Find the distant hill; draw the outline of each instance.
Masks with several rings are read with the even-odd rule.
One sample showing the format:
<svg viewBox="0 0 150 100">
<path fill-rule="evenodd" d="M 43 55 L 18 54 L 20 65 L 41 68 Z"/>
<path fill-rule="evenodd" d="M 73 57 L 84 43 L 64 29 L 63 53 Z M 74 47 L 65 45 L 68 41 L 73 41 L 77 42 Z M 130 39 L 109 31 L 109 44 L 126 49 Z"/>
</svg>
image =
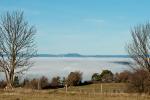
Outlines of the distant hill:
<svg viewBox="0 0 150 100">
<path fill-rule="evenodd" d="M 34 57 L 109 57 L 122 58 L 129 58 L 129 56 L 127 55 L 83 55 L 76 53 L 70 53 L 66 54 L 38 54 Z"/>
<path fill-rule="evenodd" d="M 62 56 L 67 57 L 82 57 L 84 56 L 77 53 L 67 53 L 69 54 L 65 54 Z"/>
</svg>

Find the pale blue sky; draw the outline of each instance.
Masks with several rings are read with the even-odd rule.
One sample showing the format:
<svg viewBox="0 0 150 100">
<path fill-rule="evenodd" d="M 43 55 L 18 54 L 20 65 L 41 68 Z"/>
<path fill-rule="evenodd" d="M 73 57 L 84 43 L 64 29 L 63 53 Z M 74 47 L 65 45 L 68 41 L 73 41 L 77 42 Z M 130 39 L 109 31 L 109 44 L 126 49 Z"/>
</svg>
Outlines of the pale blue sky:
<svg viewBox="0 0 150 100">
<path fill-rule="evenodd" d="M 94 54 L 103 54 L 101 55 L 110 54 L 126 54 L 125 48 L 125 44 L 131 40 L 130 29 L 137 24 L 144 23 L 150 20 L 150 0 L 0 0 L 0 14 L 6 11 L 20 10 L 24 11 L 25 16 L 31 25 L 35 25 L 37 29 L 36 40 L 38 51 L 38 53 L 48 53 L 52 54 L 69 53 Z"/>
</svg>

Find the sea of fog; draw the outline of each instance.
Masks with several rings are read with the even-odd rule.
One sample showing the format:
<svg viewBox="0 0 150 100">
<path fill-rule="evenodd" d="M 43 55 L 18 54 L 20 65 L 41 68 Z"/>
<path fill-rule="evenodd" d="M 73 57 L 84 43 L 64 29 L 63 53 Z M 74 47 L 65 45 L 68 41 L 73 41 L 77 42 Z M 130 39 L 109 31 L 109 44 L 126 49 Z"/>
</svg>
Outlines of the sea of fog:
<svg viewBox="0 0 150 100">
<path fill-rule="evenodd" d="M 32 78 L 35 77 L 40 77 L 44 75 L 50 79 L 55 76 L 66 77 L 67 77 L 68 74 L 73 71 L 79 71 L 83 73 L 83 80 L 90 80 L 93 73 L 99 73 L 103 70 L 107 69 L 112 71 L 113 73 L 118 72 L 125 70 L 131 70 L 128 64 L 133 61 L 129 58 L 125 58 L 107 57 L 96 58 L 92 57 L 87 58 L 77 57 L 72 58 L 70 57 L 37 57 L 32 59 L 32 62 L 34 62 L 33 68 L 32 66 L 25 74 L 24 77 Z"/>
</svg>

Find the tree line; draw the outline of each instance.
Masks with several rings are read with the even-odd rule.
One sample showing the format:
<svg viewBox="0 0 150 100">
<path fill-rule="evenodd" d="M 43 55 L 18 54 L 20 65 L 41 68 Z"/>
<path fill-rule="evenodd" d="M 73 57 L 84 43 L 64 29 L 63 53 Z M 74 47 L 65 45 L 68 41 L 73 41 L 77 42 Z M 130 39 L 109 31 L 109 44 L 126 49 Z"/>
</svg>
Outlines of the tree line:
<svg viewBox="0 0 150 100">
<path fill-rule="evenodd" d="M 73 86 L 78 86 L 82 84 L 83 84 L 82 81 L 82 73 L 80 71 L 76 71 L 74 72 L 70 72 L 70 73 L 66 78 L 64 77 L 63 76 L 62 80 L 60 76 L 53 77 L 50 81 L 48 77 L 43 76 L 40 78 L 36 78 L 30 79 L 26 78 L 22 81 L 20 80 L 18 76 L 15 76 L 13 83 L 13 86 L 16 87 L 21 87 L 33 89 L 55 89 L 65 87 L 66 84 L 68 86 L 66 87 Z M 3 80 L 1 80 L 0 83 L 0 88 L 5 88 L 6 85 L 7 87 L 7 82 Z"/>
<path fill-rule="evenodd" d="M 39 89 L 37 90 L 46 89 L 52 89 L 63 88 L 67 86 L 67 87 L 74 86 L 80 86 L 92 84 L 110 83 L 125 83 L 126 85 L 126 91 L 124 92 L 141 93 L 150 93 L 150 89 L 149 76 L 148 72 L 147 72 L 144 70 L 139 69 L 138 71 L 128 71 L 126 70 L 119 73 L 113 73 L 109 70 L 104 70 L 100 73 L 93 73 L 92 77 L 91 75 L 91 80 L 82 81 L 82 72 L 78 71 L 72 72 L 66 77 L 61 78 L 60 76 L 53 77 L 50 81 L 48 77 L 42 76 L 41 78 L 37 78 L 29 79 L 25 78 L 23 81 L 19 80 L 18 76 L 15 76 L 13 84 L 14 87 L 18 87 L 34 89 Z M 6 81 L 2 80 L 1 82 L 0 80 L 0 88 L 5 88 L 6 84 L 7 85 Z"/>
<path fill-rule="evenodd" d="M 102 73 L 98 74 L 100 73 L 94 73 L 92 76 L 92 83 L 125 83 L 126 85 L 126 92 L 139 93 L 150 93 L 150 79 L 149 81 L 150 77 L 149 72 L 143 69 L 135 69 L 137 70 L 127 71 L 129 70 L 121 71 L 123 72 L 113 74 L 110 70 L 103 70 Z"/>
</svg>

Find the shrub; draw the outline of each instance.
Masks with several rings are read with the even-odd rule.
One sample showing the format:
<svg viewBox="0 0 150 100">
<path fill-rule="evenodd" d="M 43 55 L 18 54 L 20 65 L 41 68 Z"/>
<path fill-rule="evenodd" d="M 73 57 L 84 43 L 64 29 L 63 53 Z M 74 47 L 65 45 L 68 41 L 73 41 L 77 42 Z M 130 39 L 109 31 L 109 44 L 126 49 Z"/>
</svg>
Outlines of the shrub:
<svg viewBox="0 0 150 100">
<path fill-rule="evenodd" d="M 67 80 L 67 85 L 70 86 L 76 86 L 80 84 L 82 80 L 82 73 L 77 71 L 76 72 L 72 72 L 68 75 Z"/>
<path fill-rule="evenodd" d="M 13 86 L 16 87 L 20 86 L 19 81 L 19 80 L 18 76 L 16 76 L 14 77 Z"/>
<path fill-rule="evenodd" d="M 65 86 L 66 82 L 66 78 L 64 76 L 61 81 L 60 79 L 60 84 L 63 86 Z"/>
<path fill-rule="evenodd" d="M 93 80 L 91 81 L 101 81 L 101 76 L 97 73 L 95 73 L 93 74 L 91 79 Z"/>
<path fill-rule="evenodd" d="M 35 78 L 31 80 L 27 79 L 24 79 L 23 85 L 22 86 L 26 88 L 37 89 L 39 89 L 39 80 Z"/>
<path fill-rule="evenodd" d="M 43 76 L 39 79 L 37 79 L 35 78 L 31 80 L 27 79 L 24 79 L 23 84 L 22 82 L 22 86 L 26 88 L 37 89 L 46 89 L 49 85 L 48 78 L 47 78 L 44 76 Z"/>
<path fill-rule="evenodd" d="M 129 79 L 131 75 L 131 72 L 125 70 L 125 71 L 118 73 L 115 74 L 114 78 L 115 82 L 129 82 Z"/>
<path fill-rule="evenodd" d="M 0 82 L 0 88 L 2 88 L 2 89 L 6 87 L 7 84 L 6 81 L 2 80 Z"/>
<path fill-rule="evenodd" d="M 57 77 L 53 77 L 51 81 L 51 87 L 56 88 L 57 88 L 61 85 L 60 82 L 60 77 L 58 75 Z"/>
<path fill-rule="evenodd" d="M 41 90 L 42 89 L 46 89 L 49 85 L 48 78 L 44 76 L 43 75 L 40 79 L 40 84 L 39 82 L 40 85 Z"/>
<path fill-rule="evenodd" d="M 93 81 L 83 81 L 85 82 L 81 83 L 82 86 L 86 85 L 93 84 Z"/>
<path fill-rule="evenodd" d="M 145 92 L 146 93 L 150 93 L 150 75 L 148 71 L 141 69 L 139 69 L 135 71 L 131 74 L 129 81 L 128 88 L 128 92 L 136 92 L 140 93 Z"/>
<path fill-rule="evenodd" d="M 35 78 L 33 79 L 29 82 L 29 87 L 33 89 L 39 89 L 40 88 L 39 85 L 39 80 Z"/>
<path fill-rule="evenodd" d="M 103 70 L 101 74 L 100 75 L 102 83 L 103 82 L 112 82 L 113 80 L 113 73 L 109 70 Z"/>
<path fill-rule="evenodd" d="M 22 81 L 24 82 L 20 85 L 23 87 L 28 87 L 29 83 L 29 79 L 26 78 Z"/>
</svg>

